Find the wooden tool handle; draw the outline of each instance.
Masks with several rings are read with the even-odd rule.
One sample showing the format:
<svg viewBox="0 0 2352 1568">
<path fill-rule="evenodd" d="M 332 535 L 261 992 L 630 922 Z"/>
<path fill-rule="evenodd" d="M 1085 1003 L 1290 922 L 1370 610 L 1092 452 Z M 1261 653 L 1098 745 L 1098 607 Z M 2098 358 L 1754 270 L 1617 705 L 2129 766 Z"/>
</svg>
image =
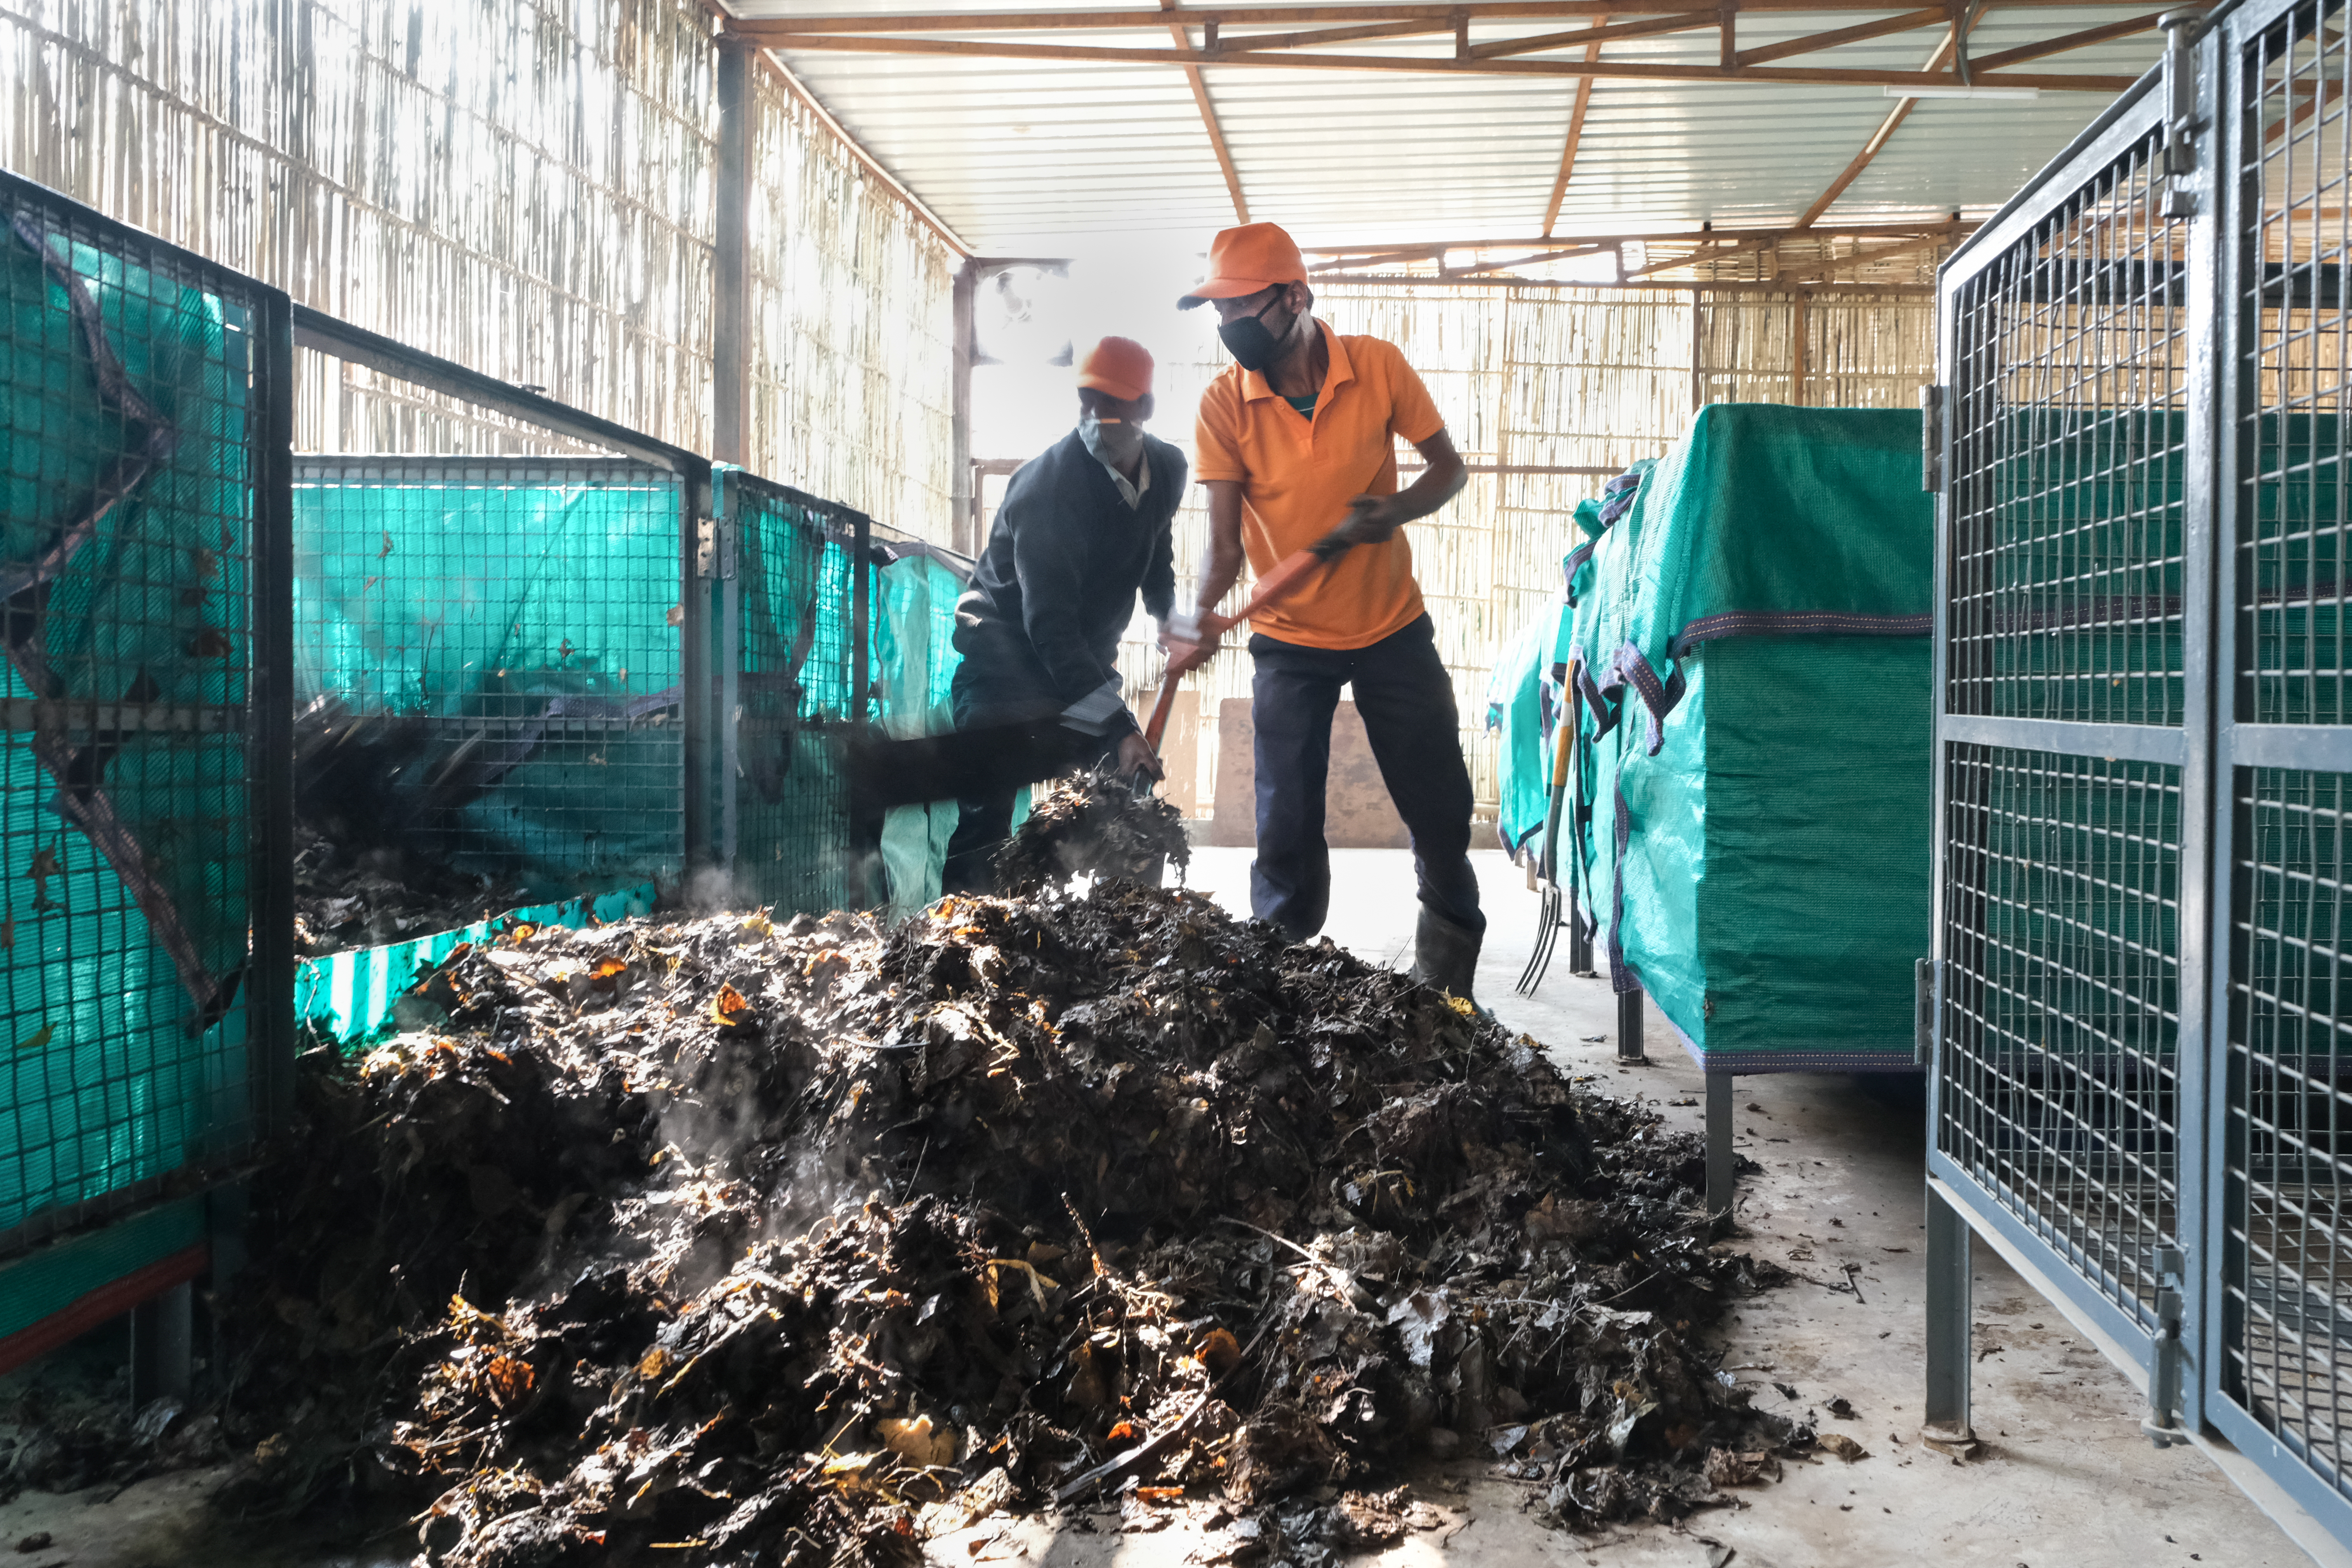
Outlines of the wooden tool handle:
<svg viewBox="0 0 2352 1568">
<path fill-rule="evenodd" d="M 1317 568 L 1344 553 L 1350 545 L 1334 531 L 1307 548 L 1292 553 L 1258 581 L 1247 601 L 1233 617 L 1204 614 L 1200 620 L 1202 637 L 1182 654 L 1172 653 L 1155 702 L 1142 732 L 1147 742 L 1157 754 L 1171 712 L 1178 677 L 1204 660 L 1203 647 L 1259 611 L 1294 594 Z"/>
</svg>

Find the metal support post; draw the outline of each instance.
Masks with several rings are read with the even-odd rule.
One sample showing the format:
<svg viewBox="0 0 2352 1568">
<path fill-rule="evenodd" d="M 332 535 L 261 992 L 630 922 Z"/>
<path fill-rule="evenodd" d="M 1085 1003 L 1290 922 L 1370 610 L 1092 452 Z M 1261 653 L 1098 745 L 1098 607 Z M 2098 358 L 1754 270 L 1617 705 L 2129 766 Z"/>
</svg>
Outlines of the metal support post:
<svg viewBox="0 0 2352 1568">
<path fill-rule="evenodd" d="M 1710 1072 L 1706 1075 L 1705 1111 L 1706 1131 L 1706 1207 L 1710 1219 L 1728 1215 L 1733 1208 L 1737 1169 L 1733 1121 L 1733 1076 L 1727 1072 Z"/>
<path fill-rule="evenodd" d="M 1585 925 L 1581 912 L 1571 900 L 1567 915 L 1570 925 L 1570 972 L 1573 976 L 1589 977 L 1594 974 L 1591 937 Z"/>
<path fill-rule="evenodd" d="M 751 428 L 751 346 L 753 340 L 749 268 L 748 200 L 752 175 L 753 102 L 749 79 L 752 68 L 751 50 L 730 42 L 719 49 L 716 82 L 719 130 L 716 174 L 713 265 L 713 362 L 712 456 L 720 461 L 755 467 Z"/>
<path fill-rule="evenodd" d="M 1623 1065 L 1646 1062 L 1643 1046 L 1643 1014 L 1644 994 L 1639 987 L 1617 994 L 1618 1021 L 1617 1060 Z"/>
<path fill-rule="evenodd" d="M 193 1283 L 184 1281 L 131 1310 L 131 1398 L 134 1411 L 161 1397 L 184 1402 L 191 1396 L 193 1378 Z"/>
<path fill-rule="evenodd" d="M 1975 1443 L 1970 1419 L 1971 1297 L 1971 1233 L 1965 1217 L 1930 1184 L 1926 1192 L 1926 1398 L 1922 1438 L 1947 1449 L 1966 1448 Z"/>
<path fill-rule="evenodd" d="M 252 661 L 248 699 L 251 721 L 245 765 L 249 791 L 247 837 L 251 960 L 243 999 L 251 1057 L 251 1111 L 264 1135 L 285 1132 L 294 1114 L 297 1045 L 293 1001 L 295 981 L 293 863 L 295 662 L 293 543 L 294 327 L 291 300 L 273 291 L 264 295 L 253 369 L 261 405 L 255 457 L 251 575 Z"/>
</svg>

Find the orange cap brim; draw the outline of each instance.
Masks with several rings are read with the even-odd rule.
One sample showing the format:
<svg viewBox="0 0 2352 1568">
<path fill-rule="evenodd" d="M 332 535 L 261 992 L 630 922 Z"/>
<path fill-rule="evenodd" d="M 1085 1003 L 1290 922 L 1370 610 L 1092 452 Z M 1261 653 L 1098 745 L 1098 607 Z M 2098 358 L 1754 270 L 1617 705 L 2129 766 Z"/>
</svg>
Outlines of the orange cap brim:
<svg viewBox="0 0 2352 1568">
<path fill-rule="evenodd" d="M 1098 390 L 1122 401 L 1137 401 L 1149 394 L 1149 386 L 1125 382 L 1099 374 L 1080 374 L 1076 384 L 1080 387 Z"/>
<path fill-rule="evenodd" d="M 1178 300 L 1179 310 L 1190 310 L 1208 300 L 1245 297 L 1292 280 L 1255 280 L 1230 279 L 1213 279 L 1205 281 Z"/>
</svg>

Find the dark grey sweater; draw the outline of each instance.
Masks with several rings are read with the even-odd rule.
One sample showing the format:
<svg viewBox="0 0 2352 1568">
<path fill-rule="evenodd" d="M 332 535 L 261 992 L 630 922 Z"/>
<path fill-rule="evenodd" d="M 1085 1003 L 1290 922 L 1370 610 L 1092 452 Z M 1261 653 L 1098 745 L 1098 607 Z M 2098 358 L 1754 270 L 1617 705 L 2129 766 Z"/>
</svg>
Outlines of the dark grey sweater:
<svg viewBox="0 0 2352 1568">
<path fill-rule="evenodd" d="M 959 601 L 955 643 L 965 659 L 956 681 L 972 699 L 991 706 L 1024 703 L 1062 707 L 1076 701 L 1116 675 L 1117 645 L 1129 624 L 1139 589 L 1148 613 L 1165 618 L 1173 605 L 1172 517 L 1181 500 L 1188 470 L 1176 447 L 1147 434 L 1144 446 L 1151 480 L 1139 508 L 1129 507 L 1110 475 L 1074 431 L 1013 474 L 976 568 L 971 589 Z"/>
</svg>

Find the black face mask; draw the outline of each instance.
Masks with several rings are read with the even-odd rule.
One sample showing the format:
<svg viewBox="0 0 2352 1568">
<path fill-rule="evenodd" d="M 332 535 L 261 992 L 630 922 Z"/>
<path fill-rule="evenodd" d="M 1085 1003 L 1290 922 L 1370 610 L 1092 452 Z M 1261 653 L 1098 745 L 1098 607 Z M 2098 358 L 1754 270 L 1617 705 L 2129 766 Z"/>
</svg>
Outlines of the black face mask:
<svg viewBox="0 0 2352 1568">
<path fill-rule="evenodd" d="M 1219 325 L 1218 335 L 1236 362 L 1247 371 L 1263 373 L 1277 357 L 1282 340 L 1262 324 L 1265 314 L 1281 301 L 1283 296 L 1279 292 L 1259 312 Z"/>
</svg>

